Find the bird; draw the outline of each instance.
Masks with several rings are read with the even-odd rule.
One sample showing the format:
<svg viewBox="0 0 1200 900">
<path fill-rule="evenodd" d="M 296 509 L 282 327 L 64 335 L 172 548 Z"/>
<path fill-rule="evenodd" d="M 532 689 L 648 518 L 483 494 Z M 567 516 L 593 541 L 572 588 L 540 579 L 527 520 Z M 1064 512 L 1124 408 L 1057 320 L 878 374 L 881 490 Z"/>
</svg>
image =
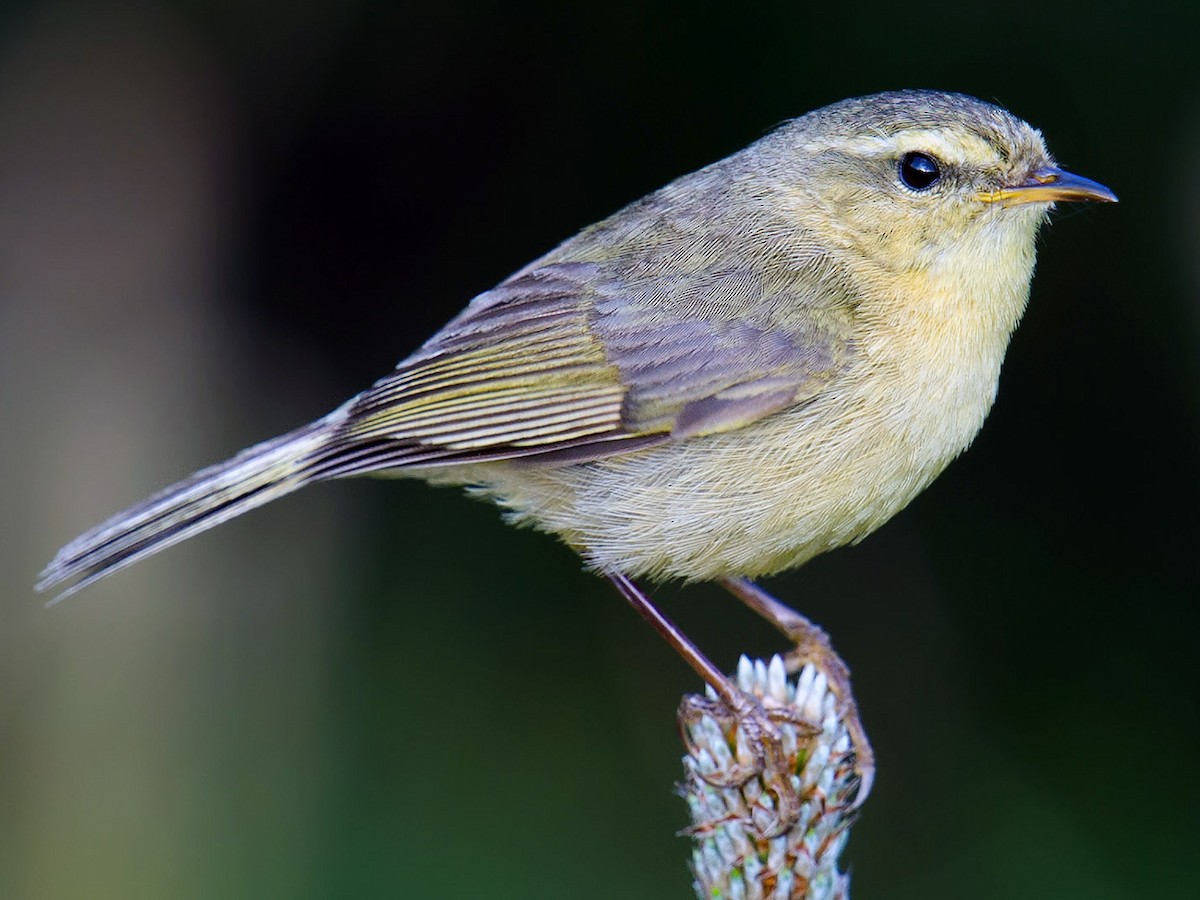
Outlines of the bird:
<svg viewBox="0 0 1200 900">
<path fill-rule="evenodd" d="M 43 570 L 36 588 L 67 596 L 146 556 L 314 482 L 364 475 L 400 476 L 459 486 L 500 506 L 508 521 L 553 534 L 577 551 L 587 568 L 606 578 L 682 654 L 724 704 L 747 719 L 765 748 L 757 764 L 769 765 L 772 723 L 660 610 L 642 586 L 646 581 L 719 582 L 839 673 L 833 680 L 844 702 L 852 703 L 848 673 L 819 629 L 756 586 L 753 580 L 801 565 L 820 553 L 860 541 L 901 510 L 973 441 L 993 404 L 1006 347 L 1028 303 L 1039 229 L 1059 201 L 1117 201 L 1108 187 L 1058 167 L 1038 130 L 997 105 L 957 93 L 904 89 L 843 100 L 785 122 L 740 151 L 672 182 L 568 239 L 483 293 L 392 371 L 324 417 L 205 468 L 68 542 Z M 860 725 L 854 739 L 863 760 L 871 755 Z"/>
</svg>

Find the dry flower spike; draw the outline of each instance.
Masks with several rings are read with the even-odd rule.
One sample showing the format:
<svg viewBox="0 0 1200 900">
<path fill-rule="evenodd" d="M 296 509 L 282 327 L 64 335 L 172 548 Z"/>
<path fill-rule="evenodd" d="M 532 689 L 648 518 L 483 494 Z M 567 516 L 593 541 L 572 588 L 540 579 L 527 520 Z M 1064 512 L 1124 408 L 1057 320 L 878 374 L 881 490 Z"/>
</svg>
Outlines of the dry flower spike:
<svg viewBox="0 0 1200 900">
<path fill-rule="evenodd" d="M 723 728 L 716 716 L 694 710 L 712 706 L 716 696 L 685 698 L 679 721 L 690 751 L 684 758 L 685 778 L 679 789 L 689 805 L 692 823 L 687 832 L 694 840 L 692 866 L 697 896 L 706 900 L 800 900 L 845 900 L 849 895 L 849 877 L 838 870 L 838 861 L 857 810 L 854 801 L 859 786 L 851 737 L 824 674 L 807 664 L 793 680 L 788 678 L 782 658 L 774 656 L 769 664 L 741 657 L 736 677 L 739 688 L 755 697 L 773 714 L 778 713 L 787 770 L 780 778 L 768 772 L 745 777 L 744 773 L 754 759 L 739 725 Z M 781 804 L 793 805 L 799 813 L 791 827 L 774 836 Z M 777 797 L 779 790 L 790 791 L 791 796 Z"/>
</svg>

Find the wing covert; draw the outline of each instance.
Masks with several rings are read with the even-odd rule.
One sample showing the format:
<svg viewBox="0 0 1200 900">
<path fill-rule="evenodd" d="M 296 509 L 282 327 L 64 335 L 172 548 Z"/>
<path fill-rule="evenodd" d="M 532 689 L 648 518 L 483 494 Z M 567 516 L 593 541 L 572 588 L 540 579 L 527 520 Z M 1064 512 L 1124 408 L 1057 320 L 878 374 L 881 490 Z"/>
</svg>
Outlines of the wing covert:
<svg viewBox="0 0 1200 900">
<path fill-rule="evenodd" d="M 478 298 L 397 369 L 354 400 L 320 474 L 338 476 L 392 467 L 521 457 L 584 460 L 642 445 L 739 427 L 815 395 L 837 370 L 840 344 L 828 335 L 750 324 L 726 315 L 706 315 L 705 303 L 682 312 L 664 299 L 671 286 L 651 279 L 627 284 L 611 266 L 590 262 L 555 262 L 525 270 Z M 737 271 L 731 277 L 700 273 L 686 284 L 754 289 L 755 281 Z"/>
</svg>

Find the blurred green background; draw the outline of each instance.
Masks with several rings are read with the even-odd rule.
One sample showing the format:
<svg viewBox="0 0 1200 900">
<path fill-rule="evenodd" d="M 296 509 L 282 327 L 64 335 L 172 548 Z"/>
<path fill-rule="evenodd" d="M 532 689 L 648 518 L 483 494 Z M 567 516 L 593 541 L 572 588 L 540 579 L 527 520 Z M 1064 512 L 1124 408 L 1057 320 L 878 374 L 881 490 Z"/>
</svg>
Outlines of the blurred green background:
<svg viewBox="0 0 1200 900">
<path fill-rule="evenodd" d="M 826 626 L 850 664 L 879 762 L 879 781 L 847 851 L 856 898 L 1200 897 L 1197 614 L 1200 429 L 1200 20 L 1193 4 L 978 6 L 920 4 L 479 3 L 9 3 L 0 21 L 0 388 L 4 408 L 0 648 L 0 898 L 418 897 L 633 898 L 690 897 L 674 709 L 697 680 L 609 589 L 549 538 L 503 527 L 493 509 L 418 483 L 361 481 L 316 487 L 150 560 L 51 610 L 30 589 L 37 570 L 67 538 L 153 489 L 253 442 L 318 416 L 389 369 L 471 297 L 583 226 L 676 176 L 738 149 L 781 120 L 846 96 L 898 87 L 944 87 L 996 100 L 1042 128 L 1061 163 L 1116 190 L 1120 206 L 1063 209 L 1043 236 L 1031 307 L 1007 360 L 998 403 L 975 448 L 880 534 L 768 585 Z M 663 605 L 722 666 L 781 647 L 770 630 L 714 588 L 660 589 Z"/>
</svg>

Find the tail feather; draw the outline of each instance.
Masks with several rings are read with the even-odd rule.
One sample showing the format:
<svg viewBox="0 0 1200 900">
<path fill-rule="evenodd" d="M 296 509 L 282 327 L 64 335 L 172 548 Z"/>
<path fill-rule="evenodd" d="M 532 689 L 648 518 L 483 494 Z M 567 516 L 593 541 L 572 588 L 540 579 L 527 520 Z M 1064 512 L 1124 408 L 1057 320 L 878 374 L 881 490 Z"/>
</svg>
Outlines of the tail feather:
<svg viewBox="0 0 1200 900">
<path fill-rule="evenodd" d="M 297 489 L 313 480 L 312 467 L 320 451 L 326 447 L 333 429 L 332 416 L 245 450 L 230 459 L 198 472 L 118 514 L 64 546 L 38 577 L 37 590 L 44 591 L 67 585 L 50 603 L 56 603 L 119 569 Z"/>
</svg>

